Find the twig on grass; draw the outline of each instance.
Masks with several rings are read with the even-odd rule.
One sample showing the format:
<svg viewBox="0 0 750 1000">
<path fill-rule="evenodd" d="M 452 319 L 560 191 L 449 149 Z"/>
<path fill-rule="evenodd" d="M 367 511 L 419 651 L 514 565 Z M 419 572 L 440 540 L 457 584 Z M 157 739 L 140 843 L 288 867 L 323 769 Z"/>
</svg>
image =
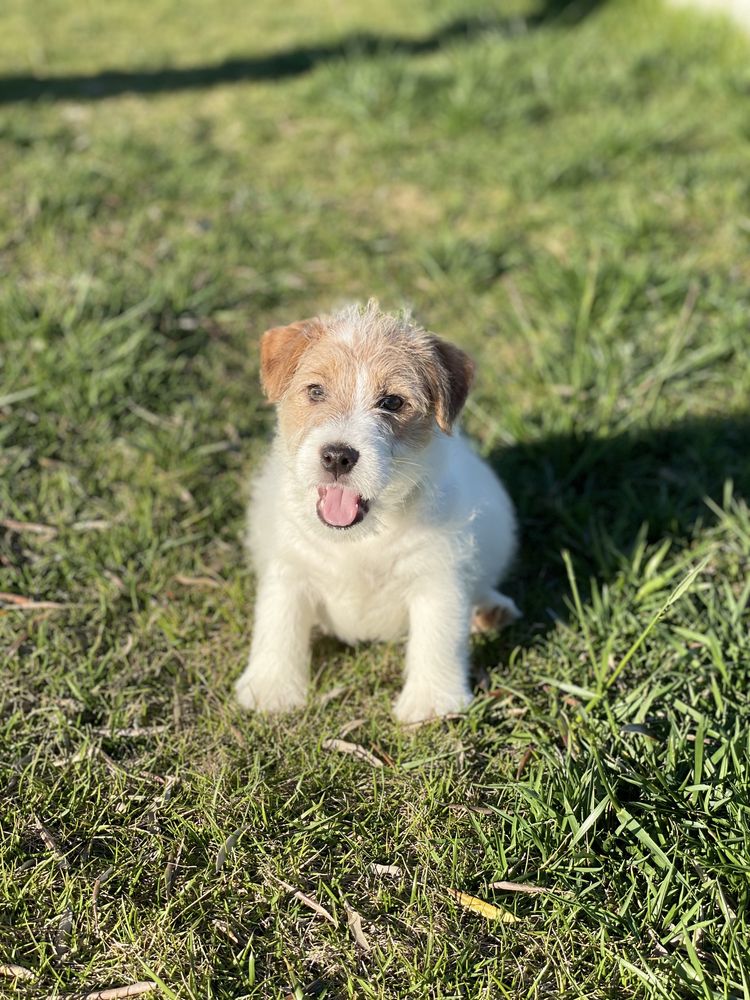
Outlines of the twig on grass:
<svg viewBox="0 0 750 1000">
<path fill-rule="evenodd" d="M 348 685 L 340 685 L 334 687 L 327 691 L 322 693 L 318 698 L 318 703 L 322 706 L 324 706 L 335 700 L 348 691 L 349 687 Z"/>
<path fill-rule="evenodd" d="M 103 531 L 107 530 L 112 526 L 112 522 L 105 519 L 95 519 L 85 519 L 75 522 L 71 526 L 73 531 L 84 533 L 90 531 Z"/>
<path fill-rule="evenodd" d="M 183 842 L 181 842 L 178 848 L 175 856 L 168 861 L 164 871 L 165 890 L 165 894 L 168 901 L 171 899 L 176 872 L 180 862 L 183 848 Z"/>
<path fill-rule="evenodd" d="M 331 750 L 347 754 L 354 756 L 376 768 L 381 768 L 384 766 L 382 761 L 372 753 L 360 745 L 336 738 L 323 740 L 322 748 L 326 750 Z"/>
<path fill-rule="evenodd" d="M 29 631 L 23 631 L 7 649 L 4 654 L 8 657 L 8 659 L 12 658 L 29 638 Z"/>
<path fill-rule="evenodd" d="M 292 893 L 294 897 L 314 912 L 330 922 L 334 927 L 338 927 L 338 922 L 329 911 L 313 899 L 285 881 L 275 876 L 269 876 L 288 891 Z"/>
<path fill-rule="evenodd" d="M 179 422 L 173 419 L 160 417 L 137 403 L 131 399 L 127 399 L 125 404 L 131 413 L 153 426 L 161 428 L 166 427 L 172 429 L 177 426 Z"/>
<path fill-rule="evenodd" d="M 62 1000 L 100 1000 L 120 1000 L 124 998 L 139 996 L 152 991 L 156 989 L 156 983 L 143 981 L 135 983 L 116 987 L 107 988 L 100 990 L 94 990 L 82 995 L 78 993 L 69 995 Z M 61 1000 L 56 994 L 55 998 L 49 996 L 46 1000 Z"/>
<path fill-rule="evenodd" d="M 38 816 L 34 815 L 34 823 L 43 842 L 55 859 L 61 871 L 67 873 L 70 867 L 68 862 L 57 841 L 51 832 L 39 818 Z"/>
<path fill-rule="evenodd" d="M 0 519 L 0 527 L 4 527 L 8 530 L 18 534 L 35 534 L 51 538 L 57 535 L 57 530 L 55 527 L 41 523 L 31 522 L 24 522 L 10 518 Z"/>
<path fill-rule="evenodd" d="M 0 397 L 0 408 L 5 408 L 13 404 L 27 399 L 32 397 L 38 393 L 40 388 L 39 386 L 30 386 L 24 389 L 20 389 L 6 394 Z"/>
<path fill-rule="evenodd" d="M 339 739 L 345 739 L 346 736 L 366 722 L 366 717 L 360 717 L 352 720 L 342 726 L 339 731 Z"/>
<path fill-rule="evenodd" d="M 535 749 L 533 745 L 525 750 L 520 759 L 516 771 L 516 780 L 520 779 L 521 776 L 532 757 Z"/>
<path fill-rule="evenodd" d="M 220 588 L 223 583 L 208 576 L 190 576 L 182 574 L 177 574 L 173 577 L 175 581 L 185 587 L 206 588 Z"/>
<path fill-rule="evenodd" d="M 373 748 L 380 756 L 388 767 L 396 767 L 396 762 L 392 756 L 377 743 L 373 743 Z"/>
<path fill-rule="evenodd" d="M 91 732 L 102 736 L 115 738 L 128 737 L 138 737 L 151 735 L 160 733 L 169 729 L 169 726 L 162 724 L 154 724 L 156 725 L 146 727 L 136 726 L 112 729 L 105 727 L 98 727 L 92 728 Z"/>
<path fill-rule="evenodd" d="M 109 866 L 101 875 L 96 878 L 92 892 L 92 913 L 94 926 L 96 934 L 99 935 L 100 929 L 97 900 L 99 892 L 102 884 L 114 873 L 114 866 Z"/>
<path fill-rule="evenodd" d="M 66 607 L 66 605 L 58 602 L 48 601 L 41 601 L 22 595 L 4 592 L 0 592 L 0 604 L 10 605 L 13 609 L 24 610 L 49 609 L 58 609 Z"/>
</svg>

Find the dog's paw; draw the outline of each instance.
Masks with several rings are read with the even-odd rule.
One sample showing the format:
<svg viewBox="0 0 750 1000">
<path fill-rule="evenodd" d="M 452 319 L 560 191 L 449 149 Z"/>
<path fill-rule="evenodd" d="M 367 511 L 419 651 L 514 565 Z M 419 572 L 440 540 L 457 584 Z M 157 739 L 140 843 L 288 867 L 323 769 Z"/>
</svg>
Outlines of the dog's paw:
<svg viewBox="0 0 750 1000">
<path fill-rule="evenodd" d="M 304 705 L 308 689 L 300 683 L 293 683 L 275 676 L 264 676 L 250 667 L 240 676 L 235 685 L 235 692 L 238 702 L 244 709 L 268 713 L 282 713 L 291 711 Z"/>
<path fill-rule="evenodd" d="M 493 591 L 490 601 L 474 608 L 472 617 L 471 630 L 474 634 L 489 631 L 498 631 L 520 618 L 523 615 L 513 600 L 500 592 Z"/>
<path fill-rule="evenodd" d="M 448 690 L 441 690 L 420 684 L 407 682 L 393 707 L 393 714 L 398 721 L 404 724 L 412 724 L 464 711 L 472 701 L 472 693 L 466 686 Z"/>
</svg>

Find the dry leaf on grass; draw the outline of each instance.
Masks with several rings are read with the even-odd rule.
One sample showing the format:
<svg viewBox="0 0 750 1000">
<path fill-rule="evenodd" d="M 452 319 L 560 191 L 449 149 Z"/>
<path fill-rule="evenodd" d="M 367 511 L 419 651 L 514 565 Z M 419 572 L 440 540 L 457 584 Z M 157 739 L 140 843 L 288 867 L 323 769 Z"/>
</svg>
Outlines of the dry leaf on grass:
<svg viewBox="0 0 750 1000">
<path fill-rule="evenodd" d="M 212 922 L 217 929 L 227 936 L 228 939 L 236 946 L 240 946 L 240 940 L 236 935 L 227 922 L 216 917 Z"/>
<path fill-rule="evenodd" d="M 377 768 L 383 768 L 383 761 L 378 758 L 369 751 L 360 745 L 343 740 L 334 738 L 324 740 L 322 744 L 323 749 L 336 751 L 354 756 Z"/>
<path fill-rule="evenodd" d="M 234 831 L 228 836 L 218 852 L 215 862 L 215 873 L 218 874 L 224 866 L 228 857 L 232 854 L 240 838 L 249 828 L 248 826 L 242 826 Z"/>
<path fill-rule="evenodd" d="M 35 979 L 35 974 L 30 970 L 17 964 L 0 964 L 0 976 L 19 979 L 29 981 Z"/>
<path fill-rule="evenodd" d="M 371 949 L 369 942 L 363 931 L 360 914 L 346 903 L 344 904 L 347 915 L 347 921 L 349 929 L 356 944 L 361 953 L 367 954 Z"/>
<path fill-rule="evenodd" d="M 384 875 L 401 876 L 402 870 L 398 865 L 387 865 L 376 863 L 372 863 L 370 867 L 374 874 L 379 875 Z"/>
<path fill-rule="evenodd" d="M 522 893 L 535 894 L 545 893 L 549 891 L 547 888 L 543 887 L 509 881 L 500 880 L 489 884 L 488 888 L 492 889 L 496 889 Z"/>
<path fill-rule="evenodd" d="M 5 650 L 5 654 L 8 659 L 12 659 L 15 655 L 29 638 L 29 631 L 25 631 L 20 633 L 13 643 Z"/>
<path fill-rule="evenodd" d="M 58 961 L 63 961 L 67 959 L 71 952 L 71 938 L 73 930 L 73 913 L 70 908 L 66 908 L 60 918 L 54 940 L 53 939 L 52 946 Z"/>
<path fill-rule="evenodd" d="M 479 914 L 490 920 L 496 920 L 505 923 L 514 923 L 518 922 L 518 918 L 508 910 L 504 908 L 487 902 L 479 898 L 455 889 L 450 888 L 446 891 L 463 907 Z"/>
<path fill-rule="evenodd" d="M 491 807 L 479 805 L 471 805 L 463 803 L 449 803 L 448 808 L 452 811 L 463 814 L 494 815 L 494 811 Z"/>
</svg>

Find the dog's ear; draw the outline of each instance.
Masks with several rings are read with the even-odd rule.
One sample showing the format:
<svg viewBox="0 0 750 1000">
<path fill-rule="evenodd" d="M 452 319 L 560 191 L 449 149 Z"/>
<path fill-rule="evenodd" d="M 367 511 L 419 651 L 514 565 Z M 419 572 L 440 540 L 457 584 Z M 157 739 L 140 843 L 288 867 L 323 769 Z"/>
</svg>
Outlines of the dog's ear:
<svg viewBox="0 0 750 1000">
<path fill-rule="evenodd" d="M 438 426 L 446 433 L 450 435 L 452 426 L 464 404 L 473 380 L 475 365 L 471 358 L 463 351 L 452 344 L 433 336 L 431 342 L 434 358 L 430 373 L 430 382 L 435 405 L 435 415 Z"/>
<path fill-rule="evenodd" d="M 269 329 L 262 335 L 260 343 L 261 365 L 261 383 L 266 396 L 270 402 L 275 403 L 281 399 L 289 384 L 304 352 L 311 343 L 319 337 L 322 332 L 322 327 L 317 317 L 296 322 L 289 325 Z"/>
</svg>

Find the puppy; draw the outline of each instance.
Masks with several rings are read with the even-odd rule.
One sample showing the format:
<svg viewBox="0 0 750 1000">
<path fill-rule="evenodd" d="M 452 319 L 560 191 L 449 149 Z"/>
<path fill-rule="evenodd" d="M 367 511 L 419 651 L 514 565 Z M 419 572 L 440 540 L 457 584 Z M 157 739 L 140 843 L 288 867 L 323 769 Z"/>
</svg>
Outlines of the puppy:
<svg viewBox="0 0 750 1000">
<path fill-rule="evenodd" d="M 310 637 L 314 628 L 350 643 L 407 638 L 404 686 L 393 708 L 396 718 L 408 724 L 465 709 L 472 697 L 469 682 L 469 636 L 471 628 L 498 627 L 519 615 L 514 602 L 495 589 L 515 552 L 516 523 L 512 504 L 502 484 L 452 428 L 469 391 L 474 365 L 465 353 L 404 318 L 383 314 L 374 303 L 268 330 L 261 339 L 261 381 L 268 399 L 278 406 L 278 432 L 255 483 L 249 510 L 248 546 L 259 579 L 250 660 L 235 686 L 238 699 L 245 708 L 278 713 L 303 705 L 308 691 Z"/>
</svg>

